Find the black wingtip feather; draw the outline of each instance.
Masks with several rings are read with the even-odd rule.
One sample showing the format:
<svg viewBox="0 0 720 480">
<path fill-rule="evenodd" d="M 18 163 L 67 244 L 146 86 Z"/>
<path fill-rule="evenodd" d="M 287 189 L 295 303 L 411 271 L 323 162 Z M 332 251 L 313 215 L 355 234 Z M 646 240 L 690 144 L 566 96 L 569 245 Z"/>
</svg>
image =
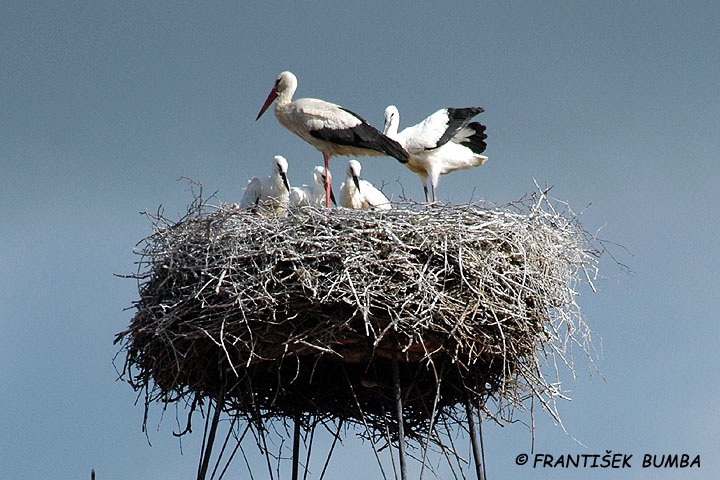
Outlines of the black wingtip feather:
<svg viewBox="0 0 720 480">
<path fill-rule="evenodd" d="M 355 127 L 342 130 L 320 129 L 309 132 L 314 137 L 326 140 L 343 145 L 349 145 L 381 152 L 393 157 L 402 163 L 406 163 L 410 160 L 407 151 L 396 141 L 386 136 L 358 115 L 351 111 L 343 108 L 344 110 L 353 115 L 362 122 Z"/>
<path fill-rule="evenodd" d="M 363 138 L 361 143 L 367 143 L 376 144 L 369 147 L 381 151 L 403 163 L 409 162 L 409 155 L 405 149 L 396 141 L 388 137 L 371 125 L 362 117 L 354 112 L 343 107 L 340 107 L 344 110 L 358 118 L 363 123 L 355 128 L 360 129 L 360 134 Z M 366 146 L 362 144 L 358 146 Z"/>
<path fill-rule="evenodd" d="M 379 132 L 378 133 L 383 139 L 381 143 L 383 147 L 382 151 L 396 159 L 402 163 L 407 163 L 409 160 L 409 154 L 399 143 L 392 139 Z"/>
<path fill-rule="evenodd" d="M 467 126 L 472 118 L 485 110 L 481 107 L 466 107 L 464 108 L 447 108 L 448 119 L 447 128 L 435 146 L 436 148 L 446 143 L 457 134 L 458 131 Z"/>
<path fill-rule="evenodd" d="M 484 112 L 484 108 L 480 107 L 475 107 L 455 108 L 449 107 L 451 108 L 447 108 L 448 114 L 451 120 L 469 120 L 480 113 Z"/>
<path fill-rule="evenodd" d="M 470 122 L 466 128 L 472 129 L 473 133 L 460 143 L 472 150 L 476 154 L 482 154 L 487 147 L 485 140 L 488 138 L 485 132 L 486 126 L 478 122 Z"/>
</svg>

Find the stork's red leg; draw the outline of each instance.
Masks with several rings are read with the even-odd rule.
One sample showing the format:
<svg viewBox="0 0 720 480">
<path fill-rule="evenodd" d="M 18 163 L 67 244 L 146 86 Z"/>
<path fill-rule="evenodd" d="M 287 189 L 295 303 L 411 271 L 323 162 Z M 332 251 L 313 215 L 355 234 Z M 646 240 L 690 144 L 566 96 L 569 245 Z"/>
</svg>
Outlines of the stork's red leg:
<svg viewBox="0 0 720 480">
<path fill-rule="evenodd" d="M 328 209 L 330 208 L 331 196 L 330 197 L 331 188 L 329 170 L 329 158 L 327 154 L 323 152 L 324 163 L 325 169 L 325 184 L 326 202 L 326 206 Z"/>
</svg>

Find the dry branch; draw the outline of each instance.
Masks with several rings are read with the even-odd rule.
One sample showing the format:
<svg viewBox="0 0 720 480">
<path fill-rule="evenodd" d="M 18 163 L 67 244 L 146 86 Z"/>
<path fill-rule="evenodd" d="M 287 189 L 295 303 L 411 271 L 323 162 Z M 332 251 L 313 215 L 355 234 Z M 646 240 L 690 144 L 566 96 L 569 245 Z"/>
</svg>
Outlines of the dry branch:
<svg viewBox="0 0 720 480">
<path fill-rule="evenodd" d="M 117 335 L 125 361 L 121 376 L 137 390 L 146 390 L 146 403 L 192 402 L 205 397 L 224 398 L 226 410 L 257 420 L 310 413 L 319 418 L 338 418 L 384 432 L 388 423 L 394 434 L 392 356 L 399 351 L 406 435 L 422 439 L 437 418 L 453 418 L 471 394 L 474 404 L 483 405 L 489 398 L 517 408 L 532 394 L 551 410 L 554 398 L 561 394 L 557 381 L 549 381 L 541 371 L 548 361 L 569 361 L 568 348 L 573 342 L 586 349 L 590 335 L 576 305 L 576 283 L 593 281 L 600 251 L 569 209 L 559 209 L 542 194 L 500 207 L 475 204 L 426 208 L 412 205 L 381 212 L 305 209 L 281 219 L 246 214 L 233 205 L 210 206 L 197 196 L 183 219 L 173 223 L 159 214 L 149 215 L 155 231 L 138 244 L 139 266 L 137 274 L 140 295 L 130 327 Z"/>
</svg>

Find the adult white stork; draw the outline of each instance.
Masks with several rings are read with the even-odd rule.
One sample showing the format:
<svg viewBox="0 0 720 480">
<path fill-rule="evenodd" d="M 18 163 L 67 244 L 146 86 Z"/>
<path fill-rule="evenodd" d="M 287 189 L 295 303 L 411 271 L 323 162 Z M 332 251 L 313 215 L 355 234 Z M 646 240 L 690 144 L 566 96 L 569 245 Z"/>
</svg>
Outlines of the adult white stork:
<svg viewBox="0 0 720 480">
<path fill-rule="evenodd" d="M 391 156 L 403 163 L 408 162 L 408 154 L 398 142 L 389 138 L 369 124 L 358 115 L 338 105 L 321 100 L 310 98 L 291 100 L 297 88 L 297 78 L 292 72 L 284 71 L 277 76 L 273 87 L 256 118 L 257 121 L 272 103 L 277 99 L 274 109 L 278 121 L 289 130 L 313 146 L 322 153 L 325 167 L 329 171 L 329 158 L 334 155 L 371 156 Z M 325 187 L 326 193 L 326 207 L 330 207 L 330 178 L 326 177 Z"/>
<path fill-rule="evenodd" d="M 308 206 L 321 207 L 325 204 L 325 186 L 326 176 L 330 177 L 329 182 L 332 183 L 332 177 L 329 171 L 326 171 L 324 166 L 315 166 L 311 175 L 311 184 L 298 187 L 291 187 L 289 200 L 291 206 L 296 207 Z M 336 202 L 332 188 L 330 194 L 332 203 L 336 204 Z"/>
<path fill-rule="evenodd" d="M 287 178 L 288 162 L 283 156 L 278 155 L 273 158 L 271 165 L 271 175 L 266 177 L 254 177 L 249 181 L 241 201 L 240 205 L 242 209 L 265 214 L 272 213 L 280 215 L 286 214 L 289 201 L 290 186 Z"/>
<path fill-rule="evenodd" d="M 480 107 L 456 108 L 445 108 L 437 111 L 418 124 L 407 128 L 398 133 L 399 121 L 399 111 L 393 104 L 385 109 L 385 117 L 384 133 L 399 142 L 411 156 L 406 165 L 410 170 L 418 174 L 423 185 L 426 201 L 430 201 L 427 184 L 428 176 L 430 179 L 433 203 L 437 200 L 436 190 L 440 175 L 446 174 L 454 171 L 482 165 L 489 157 L 482 155 L 487 146 L 486 141 L 485 126 L 477 122 L 469 122 L 473 117 L 485 110 Z"/>
<path fill-rule="evenodd" d="M 392 208 L 389 199 L 382 192 L 369 182 L 360 178 L 361 164 L 356 160 L 349 160 L 346 170 L 346 179 L 341 186 L 340 191 L 340 204 L 344 207 L 354 209 L 377 209 L 388 210 Z"/>
</svg>

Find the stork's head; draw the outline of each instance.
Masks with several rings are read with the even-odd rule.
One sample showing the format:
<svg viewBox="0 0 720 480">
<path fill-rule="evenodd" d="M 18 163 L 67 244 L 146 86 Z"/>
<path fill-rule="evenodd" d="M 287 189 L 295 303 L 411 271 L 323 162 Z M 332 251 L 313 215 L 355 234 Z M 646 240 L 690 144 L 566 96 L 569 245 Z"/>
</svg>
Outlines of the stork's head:
<svg viewBox="0 0 720 480">
<path fill-rule="evenodd" d="M 290 191 L 290 187 L 289 182 L 287 177 L 288 167 L 288 162 L 284 157 L 280 155 L 276 155 L 273 160 L 272 174 L 279 176 L 283 185 L 284 185 L 288 192 Z"/>
<path fill-rule="evenodd" d="M 274 85 L 261 109 L 256 117 L 256 121 L 260 118 L 278 96 L 282 96 L 281 101 L 288 100 L 289 102 L 297 87 L 297 78 L 291 71 L 283 71 L 276 77 Z"/>
<path fill-rule="evenodd" d="M 347 166 L 346 173 L 347 178 L 352 180 L 359 192 L 360 189 L 360 179 L 361 165 L 359 161 L 353 159 L 349 161 Z"/>
<path fill-rule="evenodd" d="M 316 185 L 321 185 L 324 189 L 325 182 L 327 177 L 329 183 L 332 183 L 332 176 L 329 170 L 326 171 L 325 166 L 316 166 L 313 170 L 312 176 L 313 184 Z"/>
<path fill-rule="evenodd" d="M 389 105 L 385 110 L 384 115 L 384 126 L 383 133 L 387 135 L 392 135 L 396 134 L 399 124 L 399 112 L 397 108 L 393 105 Z"/>
<path fill-rule="evenodd" d="M 318 190 L 325 191 L 326 180 L 329 185 L 333 184 L 332 183 L 332 176 L 329 170 L 326 170 L 324 166 L 316 166 L 313 170 L 312 176 L 313 184 L 313 188 Z M 331 186 L 330 190 L 330 199 L 333 204 L 337 205 L 337 203 Z"/>
</svg>

